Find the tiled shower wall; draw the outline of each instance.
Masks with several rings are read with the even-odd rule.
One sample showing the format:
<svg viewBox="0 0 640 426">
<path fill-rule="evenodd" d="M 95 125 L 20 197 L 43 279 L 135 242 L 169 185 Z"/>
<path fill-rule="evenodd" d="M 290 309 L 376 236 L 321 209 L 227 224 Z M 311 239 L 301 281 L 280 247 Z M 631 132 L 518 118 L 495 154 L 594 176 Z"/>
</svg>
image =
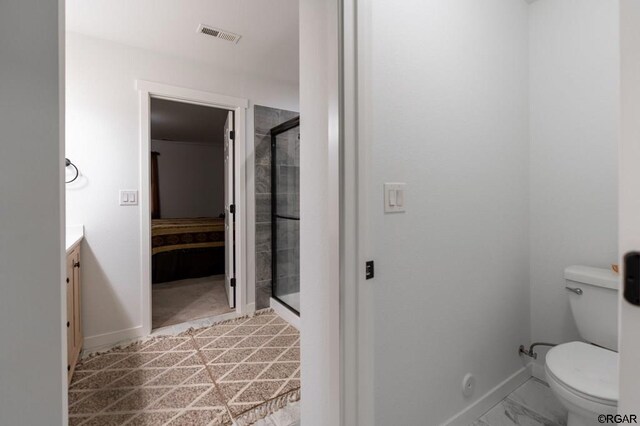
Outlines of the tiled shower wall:
<svg viewBox="0 0 640 426">
<path fill-rule="evenodd" d="M 288 120 L 297 117 L 300 113 L 256 105 L 254 109 L 255 148 L 255 176 L 256 210 L 256 309 L 261 309 L 269 306 L 269 299 L 271 295 L 271 263 L 272 259 L 271 252 L 271 142 L 270 129 Z M 288 158 L 285 156 L 278 155 L 278 158 Z"/>
</svg>

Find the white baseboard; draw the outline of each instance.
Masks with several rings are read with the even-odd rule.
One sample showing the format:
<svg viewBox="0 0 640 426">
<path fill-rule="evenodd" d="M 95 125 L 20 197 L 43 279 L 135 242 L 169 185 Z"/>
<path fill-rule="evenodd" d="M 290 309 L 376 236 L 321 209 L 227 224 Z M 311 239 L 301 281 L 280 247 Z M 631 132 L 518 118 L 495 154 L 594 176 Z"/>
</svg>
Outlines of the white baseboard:
<svg viewBox="0 0 640 426">
<path fill-rule="evenodd" d="M 300 317 L 274 298 L 270 298 L 270 306 L 277 314 L 291 325 L 299 330 L 300 330 Z"/>
<path fill-rule="evenodd" d="M 531 377 L 531 364 L 526 365 L 528 366 L 523 367 L 492 389 L 487 393 L 472 404 L 442 424 L 441 426 L 467 426 L 471 424 L 488 411 Z"/>
<path fill-rule="evenodd" d="M 244 309 L 243 314 L 250 315 L 254 314 L 256 310 L 256 308 L 255 303 L 249 303 L 245 305 Z"/>
<path fill-rule="evenodd" d="M 544 363 L 540 363 L 536 361 L 535 361 L 531 363 L 532 369 L 532 376 L 546 383 L 547 382 Z"/>
<path fill-rule="evenodd" d="M 138 338 L 143 337 L 143 326 L 138 326 L 131 328 L 107 333 L 86 337 L 84 339 L 83 352 L 88 353 L 110 349 L 112 347 L 123 342 Z"/>
</svg>

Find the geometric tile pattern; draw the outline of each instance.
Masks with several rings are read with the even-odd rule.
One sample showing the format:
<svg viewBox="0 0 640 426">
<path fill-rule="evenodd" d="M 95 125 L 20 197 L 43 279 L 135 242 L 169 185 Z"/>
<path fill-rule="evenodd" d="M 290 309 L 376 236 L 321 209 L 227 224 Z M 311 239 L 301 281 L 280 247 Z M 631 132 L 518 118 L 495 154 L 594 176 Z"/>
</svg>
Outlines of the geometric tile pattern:
<svg viewBox="0 0 640 426">
<path fill-rule="evenodd" d="M 230 425 L 241 416 L 276 399 L 297 399 L 300 387 L 300 366 L 299 331 L 269 310 L 255 315 L 196 330 L 190 330 L 178 336 L 167 336 L 113 350 L 84 360 L 78 364 L 69 389 L 69 422 L 70 426 L 110 425 Z"/>
</svg>

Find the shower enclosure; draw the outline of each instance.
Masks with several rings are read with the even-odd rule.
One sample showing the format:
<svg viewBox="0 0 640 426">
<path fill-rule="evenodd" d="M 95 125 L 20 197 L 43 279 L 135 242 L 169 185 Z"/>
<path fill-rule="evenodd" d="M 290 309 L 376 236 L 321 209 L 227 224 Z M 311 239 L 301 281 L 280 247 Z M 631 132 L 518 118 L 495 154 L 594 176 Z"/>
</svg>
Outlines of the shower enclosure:
<svg viewBox="0 0 640 426">
<path fill-rule="evenodd" d="M 300 196 L 300 179 L 299 166 L 300 153 L 299 116 L 271 129 L 271 199 L 272 207 L 271 211 L 272 277 L 272 297 L 298 315 L 300 315 L 300 236 L 299 232 L 300 218 L 299 200 Z"/>
</svg>

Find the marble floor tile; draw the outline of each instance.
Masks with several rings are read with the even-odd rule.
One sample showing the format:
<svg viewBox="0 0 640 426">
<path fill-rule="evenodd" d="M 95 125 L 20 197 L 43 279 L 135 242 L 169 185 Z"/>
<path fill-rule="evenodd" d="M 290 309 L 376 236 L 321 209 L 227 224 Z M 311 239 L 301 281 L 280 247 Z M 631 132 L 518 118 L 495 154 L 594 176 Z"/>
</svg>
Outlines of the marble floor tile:
<svg viewBox="0 0 640 426">
<path fill-rule="evenodd" d="M 531 378 L 469 426 L 566 426 L 567 420 L 567 411 L 560 403 L 546 383 L 535 378 Z"/>
<path fill-rule="evenodd" d="M 537 379 L 532 378 L 509 395 L 509 399 L 527 407 L 533 411 L 555 422 L 560 425 L 565 426 L 567 419 L 567 410 L 561 404 L 547 384 Z"/>
<path fill-rule="evenodd" d="M 292 403 L 286 406 L 280 410 L 274 413 L 270 417 L 273 419 L 277 426 L 293 426 L 300 423 L 300 404 L 298 400 L 298 402 Z"/>
<path fill-rule="evenodd" d="M 558 426 L 558 424 L 545 418 L 529 409 L 507 398 L 493 408 L 480 419 L 490 426 L 512 426 L 516 425 L 521 426 Z"/>
<path fill-rule="evenodd" d="M 254 424 L 253 426 L 279 426 L 275 423 L 274 423 L 272 419 L 268 417 L 262 419 L 255 423 Z"/>
<path fill-rule="evenodd" d="M 259 421 L 254 424 L 254 426 L 295 426 L 300 424 L 300 403 L 298 400 L 297 402 L 291 403 L 281 409 Z M 476 426 L 485 426 L 480 423 Z"/>
</svg>

